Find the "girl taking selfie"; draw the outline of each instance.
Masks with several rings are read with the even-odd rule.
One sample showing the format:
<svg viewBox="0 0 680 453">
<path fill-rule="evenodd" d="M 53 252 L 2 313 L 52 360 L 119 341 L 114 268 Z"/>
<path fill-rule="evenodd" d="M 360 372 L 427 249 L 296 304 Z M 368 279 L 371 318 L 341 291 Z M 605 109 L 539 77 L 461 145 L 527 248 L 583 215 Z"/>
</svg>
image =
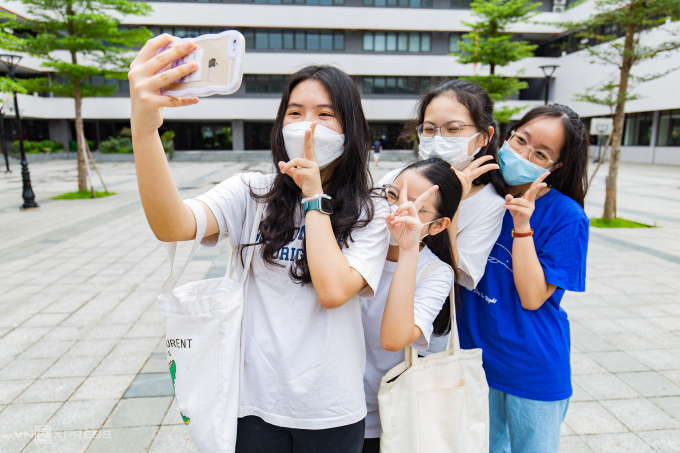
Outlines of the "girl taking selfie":
<svg viewBox="0 0 680 453">
<path fill-rule="evenodd" d="M 271 174 L 245 173 L 232 176 L 198 198 L 209 221 L 203 244 L 210 246 L 227 237 L 233 250 L 256 247 L 250 277 L 246 280 L 243 322 L 237 452 L 358 452 L 362 450 L 366 408 L 363 387 L 365 353 L 361 317 L 361 297 L 373 297 L 385 262 L 389 234 L 385 220 L 388 213 L 386 203 L 376 207 L 371 197 L 366 145 L 371 139 L 356 86 L 347 74 L 331 66 L 309 66 L 288 77 L 271 135 L 272 161 L 278 172 Z M 163 86 L 197 69 L 192 63 L 156 75 L 160 69 L 193 50 L 194 44 L 176 46 L 154 57 L 155 51 L 175 39 L 164 34 L 147 42 L 131 65 L 132 130 L 139 189 L 147 220 L 156 237 L 162 241 L 186 241 L 196 237 L 196 218 L 184 203 L 173 180 L 157 130 L 162 123 L 162 108 L 197 104 L 198 98 L 175 99 L 159 94 Z M 248 244 L 258 203 L 266 203 L 256 244 Z"/>
</svg>

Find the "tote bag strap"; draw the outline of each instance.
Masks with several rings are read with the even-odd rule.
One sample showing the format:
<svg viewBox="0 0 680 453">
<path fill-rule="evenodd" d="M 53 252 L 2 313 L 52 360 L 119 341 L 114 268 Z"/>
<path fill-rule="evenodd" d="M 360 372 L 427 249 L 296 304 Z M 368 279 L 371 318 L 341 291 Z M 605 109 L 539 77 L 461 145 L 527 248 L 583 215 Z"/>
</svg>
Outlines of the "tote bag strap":
<svg viewBox="0 0 680 453">
<path fill-rule="evenodd" d="M 166 243 L 166 247 L 170 266 L 170 273 L 164 282 L 161 287 L 161 293 L 165 295 L 169 295 L 178 302 L 178 300 L 174 293 L 175 287 L 189 263 L 195 255 L 200 244 L 205 234 L 207 227 L 207 218 L 204 210 L 201 204 L 197 200 L 190 199 L 183 202 L 192 210 L 196 220 L 196 236 L 190 253 L 184 265 L 176 275 L 174 275 L 174 265 L 177 246 L 177 242 L 170 242 Z"/>
<path fill-rule="evenodd" d="M 450 354 L 454 354 L 460 350 L 460 345 L 457 325 L 455 317 L 455 273 L 449 265 L 441 261 L 437 261 L 428 265 L 421 273 L 416 283 L 416 285 L 424 281 L 427 276 L 436 269 L 442 266 L 449 268 L 453 276 L 453 281 L 449 296 L 450 301 L 451 323 L 451 327 L 450 338 L 448 348 Z M 408 369 L 419 360 L 417 352 L 411 345 L 407 345 L 404 350 L 406 367 Z"/>
<path fill-rule="evenodd" d="M 264 209 L 264 203 L 257 203 L 257 209 L 252 229 L 250 234 L 248 243 L 251 244 L 255 243 Z M 246 278 L 247 278 L 254 254 L 255 246 L 250 246 L 247 251 L 243 270 L 243 274 L 239 283 L 244 283 Z M 228 269 L 225 278 L 229 278 L 232 273 L 231 266 L 236 266 L 238 251 L 233 250 Z"/>
</svg>

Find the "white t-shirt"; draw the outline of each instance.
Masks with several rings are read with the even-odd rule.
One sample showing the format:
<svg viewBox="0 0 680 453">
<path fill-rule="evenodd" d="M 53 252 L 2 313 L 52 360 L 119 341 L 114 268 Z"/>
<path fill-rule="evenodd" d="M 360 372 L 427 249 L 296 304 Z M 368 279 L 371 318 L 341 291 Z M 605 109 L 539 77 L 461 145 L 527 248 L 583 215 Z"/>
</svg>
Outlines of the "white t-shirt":
<svg viewBox="0 0 680 453">
<path fill-rule="evenodd" d="M 489 254 L 501 231 L 505 202 L 504 198 L 498 195 L 491 184 L 487 184 L 483 189 L 461 202 L 456 243 L 458 254 L 458 268 L 462 271 L 457 277 L 457 283 L 470 290 L 474 289 L 483 276 Z M 388 173 L 379 181 L 378 185 L 392 184 L 404 168 L 399 168 Z"/>
<path fill-rule="evenodd" d="M 356 423 L 365 417 L 366 410 L 363 386 L 365 363 L 365 350 L 361 317 L 361 297 L 372 297 L 378 286 L 388 248 L 389 234 L 385 220 L 388 211 L 385 203 L 376 203 L 374 219 L 364 228 L 353 231 L 349 247 L 341 249 L 349 264 L 363 276 L 369 284 L 342 306 L 334 309 L 323 309 L 312 285 L 302 285 L 292 282 L 288 273 L 293 260 L 300 252 L 305 234 L 302 210 L 290 215 L 297 215 L 295 239 L 274 255 L 284 267 L 272 268 L 266 267 L 260 253 L 260 247 L 256 245 L 250 276 L 246 282 L 242 340 L 242 357 L 240 383 L 239 417 L 253 415 L 280 427 L 307 429 L 325 429 Z M 248 242 L 258 204 L 251 198 L 249 185 L 262 194 L 273 181 L 275 176 L 256 173 L 235 174 L 196 199 L 208 204 L 219 224 L 219 239 L 228 237 L 233 248 Z M 211 236 L 203 241 L 204 245 L 215 245 L 215 238 Z"/>
<path fill-rule="evenodd" d="M 381 433 L 377 395 L 382 377 L 395 366 L 404 361 L 404 350 L 395 352 L 383 349 L 380 338 L 381 323 L 390 287 L 397 263 L 386 260 L 378 288 L 373 298 L 362 299 L 362 318 L 366 348 L 366 369 L 364 377 L 364 386 L 368 413 L 365 424 L 365 438 L 379 438 Z M 451 270 L 445 266 L 440 266 L 429 274 L 424 280 L 416 285 L 414 303 L 415 324 L 421 329 L 422 335 L 410 345 L 417 350 L 423 351 L 427 349 L 433 329 L 433 323 L 450 293 L 453 277 Z M 417 267 L 416 282 L 422 272 L 429 264 L 441 260 L 426 246 L 420 251 Z"/>
</svg>

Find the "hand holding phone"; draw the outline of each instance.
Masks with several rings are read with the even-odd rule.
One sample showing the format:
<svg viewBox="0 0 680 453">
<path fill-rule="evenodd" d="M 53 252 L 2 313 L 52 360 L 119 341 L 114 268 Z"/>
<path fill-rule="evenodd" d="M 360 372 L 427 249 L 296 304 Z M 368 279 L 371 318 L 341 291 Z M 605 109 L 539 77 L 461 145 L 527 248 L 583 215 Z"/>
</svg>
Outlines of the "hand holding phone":
<svg viewBox="0 0 680 453">
<path fill-rule="evenodd" d="M 161 94 L 176 97 L 194 96 L 203 97 L 218 94 L 231 94 L 238 90 L 241 84 L 243 75 L 243 58 L 245 51 L 245 39 L 241 33 L 235 30 L 230 30 L 215 34 L 202 35 L 195 38 L 186 38 L 175 41 L 159 49 L 156 53 L 157 55 L 185 42 L 190 40 L 197 47 L 189 54 L 174 60 L 158 72 L 158 74 L 195 62 L 197 66 L 196 70 L 177 79 L 171 83 L 161 88 Z"/>
</svg>

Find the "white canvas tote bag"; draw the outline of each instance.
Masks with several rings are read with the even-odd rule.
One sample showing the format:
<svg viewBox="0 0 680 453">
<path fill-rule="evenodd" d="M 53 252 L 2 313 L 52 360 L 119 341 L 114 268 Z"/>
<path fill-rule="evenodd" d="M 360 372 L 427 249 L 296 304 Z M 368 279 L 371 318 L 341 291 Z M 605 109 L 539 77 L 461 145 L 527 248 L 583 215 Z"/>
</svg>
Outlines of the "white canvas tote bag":
<svg viewBox="0 0 680 453">
<path fill-rule="evenodd" d="M 201 452 L 233 452 L 235 448 L 239 393 L 240 341 L 246 279 L 255 248 L 249 247 L 246 254 L 244 269 L 238 281 L 231 278 L 232 272 L 229 268 L 225 277 L 192 282 L 175 289 L 180 277 L 195 254 L 206 231 L 207 219 L 202 207 L 196 200 L 186 200 L 186 204 L 191 208 L 196 218 L 197 226 L 196 238 L 186 264 L 176 276 L 173 271 L 177 243 L 166 243 L 171 269 L 170 274 L 163 284 L 158 300 L 166 325 L 166 345 L 168 365 L 174 387 L 180 413 L 193 442 Z M 255 242 L 264 205 L 259 203 L 249 242 Z M 230 259 L 230 266 L 238 260 Z M 232 250 L 232 259 L 238 252 Z"/>
<path fill-rule="evenodd" d="M 380 443 L 381 453 L 480 453 L 489 451 L 489 421 L 488 386 L 482 364 L 482 349 L 461 350 L 455 317 L 454 294 L 455 284 L 450 293 L 451 313 L 451 333 L 447 350 L 421 358 L 410 345 L 405 348 L 405 361 L 391 369 L 382 379 L 378 395 L 380 420 L 382 428 Z M 438 266 L 450 266 L 441 262 L 430 264 L 422 273 L 419 282 Z"/>
</svg>

